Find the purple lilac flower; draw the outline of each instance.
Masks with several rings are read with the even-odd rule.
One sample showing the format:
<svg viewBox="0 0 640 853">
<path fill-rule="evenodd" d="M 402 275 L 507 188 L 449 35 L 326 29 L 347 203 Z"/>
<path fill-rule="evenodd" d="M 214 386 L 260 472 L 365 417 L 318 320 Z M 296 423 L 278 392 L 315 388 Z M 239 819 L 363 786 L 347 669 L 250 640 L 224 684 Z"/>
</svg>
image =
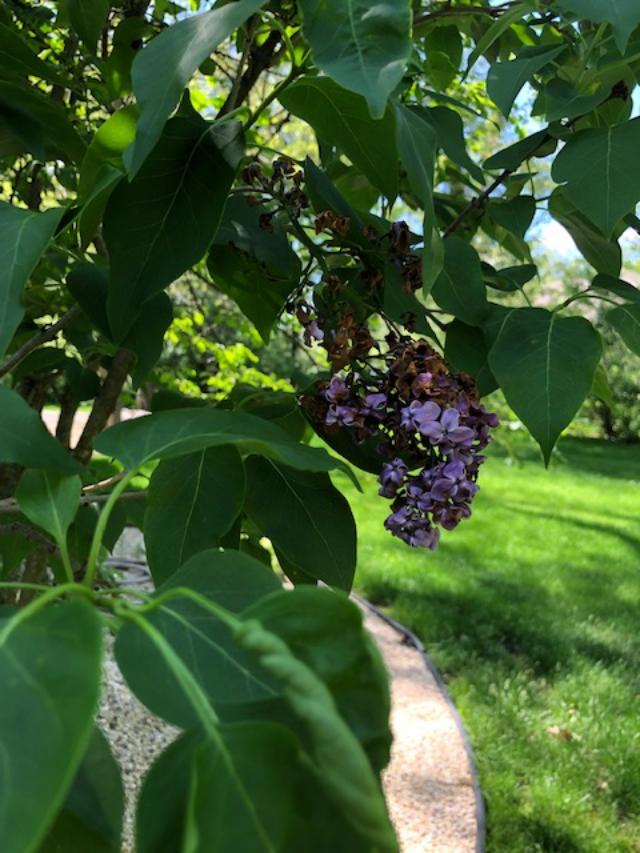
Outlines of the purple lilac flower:
<svg viewBox="0 0 640 853">
<path fill-rule="evenodd" d="M 401 486 L 408 471 L 406 464 L 401 459 L 397 458 L 390 463 L 385 464 L 380 475 L 379 480 L 381 487 L 379 491 L 380 495 L 388 498 L 392 498 L 396 496 L 398 490 Z"/>
<path fill-rule="evenodd" d="M 423 547 L 431 550 L 435 550 L 439 544 L 440 534 L 436 527 L 423 527 L 416 529 L 414 533 L 409 537 L 408 543 L 413 547 Z"/>
<path fill-rule="evenodd" d="M 331 405 L 327 412 L 325 423 L 328 425 L 352 426 L 356 423 L 357 413 L 351 407 L 343 405 Z"/>
<path fill-rule="evenodd" d="M 384 417 L 384 413 L 387 405 L 387 394 L 379 392 L 381 393 L 371 393 L 366 395 L 361 410 L 364 415 L 372 415 L 378 418 Z"/>
<path fill-rule="evenodd" d="M 414 399 L 409 406 L 402 409 L 401 416 L 401 426 L 407 429 L 418 430 L 422 431 L 422 427 L 428 424 L 435 422 L 441 413 L 441 409 L 439 405 L 431 401 L 421 402 Z"/>
<path fill-rule="evenodd" d="M 324 338 L 324 333 L 318 325 L 316 320 L 314 318 L 306 327 L 306 331 L 311 338 L 317 341 L 322 341 Z"/>
<path fill-rule="evenodd" d="M 460 521 L 471 516 L 471 508 L 466 504 L 460 504 L 440 508 L 434 511 L 434 519 L 443 527 L 448 530 L 452 530 L 458 525 Z"/>
<path fill-rule="evenodd" d="M 329 402 L 333 403 L 346 400 L 350 397 L 351 393 L 343 379 L 338 376 L 333 376 L 326 389 L 324 395 Z"/>
<path fill-rule="evenodd" d="M 439 421 L 431 420 L 421 422 L 418 428 L 421 434 L 429 439 L 433 445 L 441 444 L 471 446 L 475 437 L 474 429 L 460 425 L 460 414 L 456 409 L 450 408 L 443 412 Z"/>
<path fill-rule="evenodd" d="M 404 343 L 390 354 L 388 376 L 381 380 L 368 378 L 352 370 L 347 378 L 335 375 L 324 389 L 324 422 L 329 426 L 342 426 L 350 429 L 357 443 L 378 436 L 378 450 L 386 459 L 379 478 L 379 494 L 392 501 L 390 513 L 384 527 L 412 547 L 436 548 L 441 528 L 452 530 L 463 520 L 471 516 L 471 503 L 478 490 L 476 482 L 480 466 L 486 458 L 480 453 L 489 443 L 491 430 L 498 425 L 498 418 L 478 402 L 468 380 L 450 373 L 441 358 L 424 342 Z"/>
</svg>

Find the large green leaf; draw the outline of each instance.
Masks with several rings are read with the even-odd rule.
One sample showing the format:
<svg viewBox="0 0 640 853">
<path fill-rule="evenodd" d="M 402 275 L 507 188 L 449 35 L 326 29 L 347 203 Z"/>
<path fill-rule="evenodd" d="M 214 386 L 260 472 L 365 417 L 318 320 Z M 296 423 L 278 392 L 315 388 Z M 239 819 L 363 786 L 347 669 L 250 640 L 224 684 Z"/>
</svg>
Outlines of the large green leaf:
<svg viewBox="0 0 640 853">
<path fill-rule="evenodd" d="M 479 258 L 477 252 L 465 241 L 457 237 L 449 237 L 444 241 L 445 251 L 444 267 L 433 288 L 432 295 L 439 307 L 469 325 L 477 325 L 484 319 L 487 309 L 486 291 Z"/>
<path fill-rule="evenodd" d="M 124 175 L 121 170 L 107 163 L 103 163 L 100 167 L 93 186 L 82 200 L 81 207 L 78 217 L 78 231 L 80 236 L 82 249 L 86 249 L 98 232 L 108 200 L 118 182 L 124 179 Z"/>
<path fill-rule="evenodd" d="M 197 729 L 191 730 L 170 745 L 155 762 L 144 781 L 137 812 L 136 833 L 139 853 L 167 853 L 179 850 L 210 853 L 212 837 L 218 842 L 217 851 L 237 850 L 248 853 L 293 853 L 347 850 L 351 853 L 398 853 L 391 837 L 385 846 L 372 842 L 366 831 L 358 832 L 327 794 L 295 737 L 282 726 L 261 722 L 220 725 L 215 739 Z M 246 795 L 237 796 L 241 787 Z M 247 803 L 255 804 L 250 811 Z"/>
<path fill-rule="evenodd" d="M 242 612 L 245 620 L 258 620 L 263 627 L 279 636 L 297 656 L 326 684 L 341 715 L 363 747 L 375 772 L 380 772 L 388 765 L 392 738 L 389 728 L 390 698 L 387 673 L 379 651 L 364 626 L 361 610 L 344 595 L 305 585 L 296 589 L 261 598 Z M 233 713 L 235 708 L 225 708 L 224 713 Z"/>
<path fill-rule="evenodd" d="M 29 112 L 12 103 L 0 98 L 0 157 L 13 157 L 26 153 L 32 154 L 35 160 L 46 161 L 46 153 L 44 143 L 44 131 L 40 122 Z"/>
<path fill-rule="evenodd" d="M 161 355 L 165 334 L 172 321 L 173 315 L 173 304 L 166 293 L 158 293 L 144 304 L 140 314 L 134 322 L 122 343 L 122 347 L 130 350 L 135 353 L 137 360 L 132 373 L 133 386 L 139 386 L 153 367 Z M 75 266 L 66 278 L 68 288 L 96 329 L 109 340 L 113 339 L 107 316 L 107 304 L 109 284 L 109 276 L 108 269 L 91 264 L 82 263 Z"/>
<path fill-rule="evenodd" d="M 254 656 L 237 645 L 230 630 L 195 602 L 183 597 L 175 597 L 152 611 L 147 617 L 156 629 L 161 632 L 188 669 L 196 676 L 200 685 L 213 705 L 261 701 L 279 696 L 273 681 L 258 665 Z M 188 587 L 229 610 L 239 612 L 260 598 L 280 589 L 281 585 L 273 571 L 257 561 L 237 551 L 203 551 L 189 560 L 157 591 L 159 595 L 173 588 Z M 178 726 L 187 727 L 198 722 L 197 714 L 165 662 L 146 635 L 135 626 L 127 624 L 119 633 L 115 648 L 116 659 L 129 685 L 143 703 L 157 715 Z"/>
<path fill-rule="evenodd" d="M 536 204 L 534 196 L 522 195 L 513 199 L 507 200 L 497 200 L 489 202 L 489 215 L 496 223 L 520 238 L 524 237 L 534 218 L 536 210 Z"/>
<path fill-rule="evenodd" d="M 32 86 L 8 80 L 0 80 L 0 103 L 9 104 L 29 115 L 41 125 L 47 156 L 57 159 L 71 160 L 78 164 L 81 160 L 86 149 L 85 144 L 70 122 L 67 108 Z"/>
<path fill-rule="evenodd" d="M 482 169 L 470 158 L 466 148 L 464 135 L 465 131 L 461 117 L 458 112 L 443 106 L 437 106 L 430 108 L 417 108 L 416 112 L 431 126 L 436 133 L 438 144 L 452 161 L 465 169 L 478 181 L 484 181 Z"/>
<path fill-rule="evenodd" d="M 185 87 L 195 71 L 214 50 L 264 4 L 265 0 L 240 0 L 217 7 L 208 13 L 187 18 L 167 28 L 149 43 L 135 60 L 132 70 L 133 89 L 140 108 L 140 113 L 135 140 L 123 157 L 130 176 L 134 176 L 156 145 L 162 132 L 163 126 L 180 101 Z"/>
<path fill-rule="evenodd" d="M 424 294 L 428 294 L 441 271 L 444 261 L 444 250 L 435 215 L 433 200 L 434 170 L 438 138 L 431 124 L 415 112 L 400 104 L 396 108 L 397 138 L 398 150 L 412 190 L 421 202 L 424 210 L 423 230 L 424 236 L 424 250 L 422 268 Z"/>
<path fill-rule="evenodd" d="M 166 293 L 160 293 L 144 303 L 140 314 L 122 343 L 122 346 L 135 352 L 137 360 L 132 373 L 132 381 L 135 388 L 139 387 L 160 358 L 162 352 L 165 335 L 173 320 L 173 302 Z"/>
<path fill-rule="evenodd" d="M 633 210 L 640 197 L 640 161 L 637 155 L 640 145 L 640 117 L 610 128 L 592 128 L 580 131 L 570 138 L 553 163 L 552 176 L 557 183 L 564 183 L 563 192 L 588 219 L 597 226 L 606 237 L 611 237 L 615 227 L 624 216 Z"/>
<path fill-rule="evenodd" d="M 21 36 L 17 27 L 11 27 L 0 23 L 0 68 L 3 76 L 7 75 L 20 77 L 31 76 L 62 85 L 68 84 L 68 80 L 59 68 L 48 62 L 44 61 L 33 51 L 28 43 Z"/>
<path fill-rule="evenodd" d="M 301 272 L 300 260 L 290 246 L 284 231 L 277 221 L 273 221 L 269 230 L 261 229 L 261 219 L 266 209 L 260 205 L 250 205 L 245 197 L 231 197 L 224 211 L 224 217 L 208 256 L 208 267 L 216 286 L 232 298 L 257 328 L 263 340 L 268 341 L 274 323 L 281 312 L 287 298 L 298 284 Z"/>
<path fill-rule="evenodd" d="M 395 199 L 398 189 L 397 151 L 395 139 L 395 123 L 393 111 L 388 106 L 381 119 L 375 120 L 370 117 L 365 99 L 341 87 L 328 78 L 316 77 L 303 77 L 279 95 L 280 103 L 288 110 L 311 125 L 321 139 L 336 145 L 368 179 L 389 198 Z"/>
<path fill-rule="evenodd" d="M 491 67 L 487 79 L 487 93 L 499 108 L 505 117 L 508 117 L 516 97 L 524 85 L 529 81 L 533 74 L 545 67 L 565 49 L 565 45 L 553 46 L 524 47 L 514 60 L 494 63 Z"/>
<path fill-rule="evenodd" d="M 280 593 L 280 584 L 272 570 L 254 559 L 236 551 L 208 551 L 191 558 L 155 595 L 161 596 L 169 590 L 186 587 L 235 613 L 247 622 L 257 622 L 283 640 L 299 660 L 303 661 L 329 689 L 336 706 L 367 754 L 376 773 L 388 764 L 391 739 L 388 723 L 390 701 L 386 674 L 379 654 L 363 626 L 361 611 L 344 595 L 310 587 Z M 239 645 L 232 632 L 198 603 L 183 597 L 174 597 L 149 613 L 148 618 L 197 680 L 206 697 L 225 721 L 264 719 L 283 722 L 306 739 L 306 732 L 287 707 L 280 682 L 266 671 L 258 658 Z M 199 720 L 196 713 L 162 657 L 144 633 L 129 624 L 122 629 L 116 643 L 116 658 L 125 678 L 140 700 L 160 717 L 185 728 Z"/>
<path fill-rule="evenodd" d="M 176 459 L 161 462 L 153 473 L 149 486 L 144 528 L 147 557 L 156 586 L 165 581 L 194 554 L 216 546 L 220 537 L 227 532 L 242 509 L 245 492 L 245 475 L 242 460 L 237 450 L 231 446 L 220 446 Z"/>
<path fill-rule="evenodd" d="M 16 496 L 20 508 L 30 521 L 51 534 L 57 543 L 66 542 L 67 532 L 78 511 L 82 484 L 79 475 L 64 475 L 57 471 L 32 469 L 24 472 L 18 485 Z"/>
<path fill-rule="evenodd" d="M 307 574 L 328 584 L 348 591 L 351 587 L 356 565 L 356 528 L 348 502 L 333 485 L 328 474 L 302 472 L 260 457 L 251 457 L 246 461 L 247 479 L 246 510 L 250 518 L 284 556 Z"/>
<path fill-rule="evenodd" d="M 463 54 L 463 43 L 462 34 L 456 25 L 438 26 L 428 28 L 423 37 L 423 41 L 426 52 L 426 58 L 423 66 L 429 83 L 441 93 L 447 89 L 458 74 Z"/>
<path fill-rule="evenodd" d="M 592 387 L 595 371 L 600 359 L 602 348 L 600 336 L 588 321 L 579 317 L 561 317 L 544 309 L 534 308 L 520 308 L 505 311 L 493 336 L 493 344 L 489 353 L 489 364 L 510 405 L 540 445 L 546 464 L 561 432 L 569 424 Z"/>
<path fill-rule="evenodd" d="M 111 115 L 97 130 L 87 150 L 82 162 L 80 171 L 78 191 L 81 198 L 85 198 L 95 185 L 101 167 L 106 164 L 123 170 L 122 155 L 135 136 L 138 113 L 138 105 L 130 105 L 120 109 Z"/>
<path fill-rule="evenodd" d="M 197 730 L 182 737 L 161 754 L 146 777 L 138 806 L 136 832 L 138 853 L 165 853 L 181 850 L 202 853 L 215 850 L 248 853 L 293 853 L 297 841 L 302 842 L 301 804 L 308 781 L 296 738 L 282 726 L 261 722 L 223 725 L 219 727 L 215 738 Z M 188 838 L 193 838 L 193 846 L 186 846 Z"/>
<path fill-rule="evenodd" d="M 631 302 L 640 303 L 640 288 L 622 280 L 606 274 L 598 274 L 592 281 L 591 287 L 599 290 L 603 290 L 613 294 Z"/>
<path fill-rule="evenodd" d="M 73 28 L 88 49 L 95 54 L 96 44 L 107 22 L 107 16 L 110 9 L 110 0 L 68 0 L 68 12 L 71 24 Z"/>
<path fill-rule="evenodd" d="M 100 688 L 102 627 L 96 610 L 84 602 L 75 601 L 42 609 L 26 617 L 21 612 L 0 625 L 0 679 L 4 698 L 0 705 L 0 833 L 3 849 L 23 853 L 35 850 L 62 803 L 90 738 Z"/>
<path fill-rule="evenodd" d="M 622 305 L 607 312 L 605 316 L 608 323 L 612 325 L 620 335 L 624 342 L 631 351 L 640 356 L 640 304 L 637 302 L 632 304 Z"/>
<path fill-rule="evenodd" d="M 565 228 L 572 238 L 577 247 L 589 264 L 600 273 L 606 274 L 615 277 L 619 274 L 622 263 L 622 257 L 620 245 L 616 240 L 606 238 L 600 232 L 587 218 L 580 213 L 569 199 L 565 197 L 564 190 L 557 189 L 552 194 L 548 204 L 549 211 L 553 218 Z"/>
<path fill-rule="evenodd" d="M 609 0 L 605 3 L 600 0 L 557 0 L 557 5 L 564 11 L 594 22 L 606 22 L 611 24 L 616 43 L 621 53 L 625 51 L 630 35 L 640 24 L 640 4 L 635 0 Z"/>
<path fill-rule="evenodd" d="M 388 97 L 401 80 L 411 53 L 411 22 L 412 16 L 410 0 L 301 0 L 300 4 L 303 15 L 303 31 L 311 47 L 316 65 L 340 85 L 365 97 L 373 118 L 381 118 L 384 114 Z"/>
<path fill-rule="evenodd" d="M 23 290 L 32 272 L 48 245 L 64 212 L 64 208 L 54 208 L 43 213 L 23 209 L 4 202 L 0 202 L 0 229 L 3 247 L 0 251 L 0 355 L 4 354 L 12 338 L 24 315 L 24 309 L 22 301 Z"/>
<path fill-rule="evenodd" d="M 279 427 L 261 418 L 244 413 L 205 408 L 164 411 L 116 425 L 98 436 L 96 447 L 101 453 L 119 458 L 130 470 L 152 459 L 168 459 L 211 447 L 234 445 L 243 453 L 257 453 L 302 470 L 325 472 L 337 468 L 348 471 L 347 467 L 321 449 L 309 447 L 293 440 Z"/>
<path fill-rule="evenodd" d="M 541 130 L 511 145 L 488 158 L 483 164 L 485 169 L 491 170 L 506 169 L 510 171 L 516 171 L 522 162 L 535 154 L 547 140 L 549 133 L 545 130 Z"/>
<path fill-rule="evenodd" d="M 36 411 L 30 407 L 20 395 L 6 387 L 0 385 L 0 462 L 17 464 L 33 468 L 41 468 L 54 469 L 66 474 L 75 473 L 78 468 L 77 463 L 66 453 L 61 444 L 50 435 Z"/>
<path fill-rule="evenodd" d="M 108 304 L 110 326 L 116 338 L 121 341 L 133 324 L 142 304 L 164 288 L 203 257 L 218 228 L 230 186 L 243 151 L 241 128 L 236 122 L 228 122 L 217 125 L 179 116 L 169 121 L 161 139 L 142 169 L 130 183 L 122 182 L 111 195 L 104 216 L 104 237 L 110 254 L 111 274 Z"/>
<path fill-rule="evenodd" d="M 610 91 L 609 87 L 602 85 L 595 88 L 591 87 L 585 92 L 578 89 L 567 81 L 560 78 L 554 78 L 545 86 L 540 98 L 540 104 L 548 122 L 556 121 L 562 118 L 573 119 L 586 114 L 590 112 L 610 96 Z"/>
<path fill-rule="evenodd" d="M 38 853 L 119 853 L 121 849 L 120 840 L 124 807 L 124 793 L 119 767 L 111 752 L 108 742 L 99 727 L 94 727 L 88 746 L 63 806 Z"/>
<path fill-rule="evenodd" d="M 455 320 L 447 326 L 445 346 L 445 358 L 455 370 L 467 373 L 473 377 L 481 395 L 489 394 L 499 386 L 489 368 L 488 356 L 488 348 L 481 328 L 468 326 L 459 320 Z"/>
</svg>

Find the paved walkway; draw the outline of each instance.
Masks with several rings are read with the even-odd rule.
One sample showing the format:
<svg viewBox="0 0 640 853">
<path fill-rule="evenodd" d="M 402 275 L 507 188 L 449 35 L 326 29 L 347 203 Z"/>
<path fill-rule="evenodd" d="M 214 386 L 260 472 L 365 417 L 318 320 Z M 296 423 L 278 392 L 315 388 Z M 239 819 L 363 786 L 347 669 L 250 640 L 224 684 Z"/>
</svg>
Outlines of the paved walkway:
<svg viewBox="0 0 640 853">
<path fill-rule="evenodd" d="M 384 775 L 384 783 L 390 814 L 400 840 L 402 853 L 474 853 L 477 842 L 476 802 L 469 757 L 453 711 L 419 650 L 406 642 L 405 636 L 365 607 L 366 625 L 379 647 L 391 678 L 392 698 L 392 726 L 394 737 L 391 762 Z"/>
</svg>

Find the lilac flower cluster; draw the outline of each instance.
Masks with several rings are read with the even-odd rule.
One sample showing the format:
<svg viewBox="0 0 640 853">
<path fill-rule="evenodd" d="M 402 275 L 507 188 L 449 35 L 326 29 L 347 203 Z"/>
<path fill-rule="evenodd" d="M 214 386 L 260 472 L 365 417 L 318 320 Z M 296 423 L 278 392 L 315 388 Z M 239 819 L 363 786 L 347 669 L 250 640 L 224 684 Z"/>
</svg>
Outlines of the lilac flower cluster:
<svg viewBox="0 0 640 853">
<path fill-rule="evenodd" d="M 377 449 L 389 460 L 381 467 L 379 495 L 392 500 L 392 511 L 385 522 L 386 529 L 413 547 L 437 548 L 441 528 L 451 530 L 471 514 L 471 502 L 478 490 L 476 480 L 484 457 L 480 452 L 490 443 L 490 430 L 498 425 L 498 418 L 479 403 L 473 382 L 467 376 L 451 374 L 443 360 L 427 344 L 421 350 L 411 343 L 411 359 L 404 354 L 392 362 L 388 376 L 382 383 L 364 379 L 352 371 L 345 376 L 335 375 L 322 391 L 324 426 L 330 430 L 342 427 L 352 430 L 356 441 L 362 442 L 375 437 L 381 439 Z"/>
</svg>

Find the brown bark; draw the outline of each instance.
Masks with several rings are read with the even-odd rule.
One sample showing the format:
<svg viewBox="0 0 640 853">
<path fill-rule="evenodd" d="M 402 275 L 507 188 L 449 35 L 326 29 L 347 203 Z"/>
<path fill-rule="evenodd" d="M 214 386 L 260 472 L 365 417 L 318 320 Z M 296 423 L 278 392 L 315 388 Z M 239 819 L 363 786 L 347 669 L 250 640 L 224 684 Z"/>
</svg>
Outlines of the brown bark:
<svg viewBox="0 0 640 853">
<path fill-rule="evenodd" d="M 60 413 L 56 429 L 56 437 L 66 449 L 70 448 L 72 430 L 74 419 L 78 409 L 78 403 L 73 397 L 70 388 L 65 388 L 60 401 Z"/>
<path fill-rule="evenodd" d="M 105 427 L 110 417 L 116 409 L 119 397 L 128 375 L 135 362 L 135 354 L 128 350 L 119 349 L 113 358 L 106 377 L 93 405 L 92 409 L 84 429 L 73 454 L 82 464 L 86 464 L 91 458 L 94 439 Z"/>
<path fill-rule="evenodd" d="M 36 584 L 45 583 L 47 578 L 47 570 L 48 552 L 46 548 L 42 547 L 37 549 L 26 558 L 24 570 L 22 576 L 21 581 L 25 583 L 32 583 Z M 35 591 L 31 590 L 21 590 L 17 598 L 17 604 L 22 607 L 28 604 L 36 595 Z"/>
<path fill-rule="evenodd" d="M 280 32 L 273 30 L 262 44 L 250 50 L 246 69 L 241 78 L 238 85 L 233 88 L 219 112 L 220 117 L 232 111 L 244 102 L 263 71 L 270 67 L 274 59 L 281 40 Z"/>
</svg>

